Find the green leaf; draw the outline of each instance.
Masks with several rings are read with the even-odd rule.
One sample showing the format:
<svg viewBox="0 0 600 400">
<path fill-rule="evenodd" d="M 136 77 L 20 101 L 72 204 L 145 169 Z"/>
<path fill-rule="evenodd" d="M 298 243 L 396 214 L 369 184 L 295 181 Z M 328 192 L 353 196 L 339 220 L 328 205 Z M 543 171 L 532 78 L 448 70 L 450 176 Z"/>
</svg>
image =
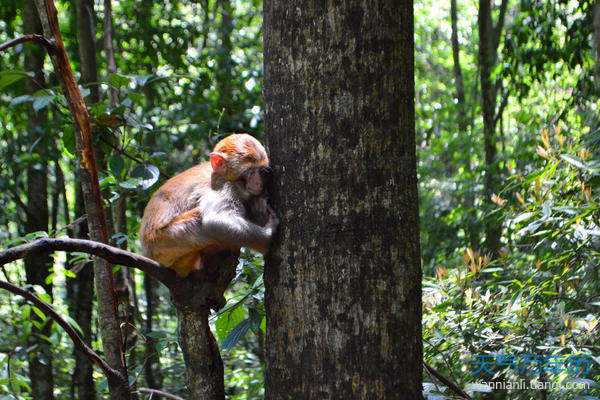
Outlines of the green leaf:
<svg viewBox="0 0 600 400">
<path fill-rule="evenodd" d="M 222 344 L 222 349 L 225 350 L 231 349 L 233 347 L 247 334 L 250 328 L 251 323 L 249 319 L 245 319 L 235 326 L 223 341 Z"/>
<path fill-rule="evenodd" d="M 64 320 L 80 334 L 83 335 L 83 333 L 80 327 L 76 321 L 68 315 L 66 314 L 61 316 L 63 317 Z"/>
<path fill-rule="evenodd" d="M 114 73 L 109 75 L 109 84 L 116 88 L 121 88 L 125 86 L 128 86 L 130 82 L 130 78 L 124 75 L 116 73 Z"/>
<path fill-rule="evenodd" d="M 24 71 L 18 70 L 13 70 L 9 71 L 0 71 L 0 90 L 24 78 L 32 76 L 31 74 Z"/>
<path fill-rule="evenodd" d="M 31 307 L 28 303 L 21 308 L 21 313 L 24 320 L 28 320 L 30 318 L 31 312 Z"/>
<path fill-rule="evenodd" d="M 246 315 L 244 310 L 241 305 L 238 306 L 226 311 L 219 315 L 215 324 L 217 337 L 218 337 L 220 341 L 224 340 L 226 337 L 233 329 L 236 326 L 245 319 Z"/>
<path fill-rule="evenodd" d="M 39 308 L 35 306 L 31 306 L 32 311 L 42 320 L 46 320 L 46 316 Z"/>
<path fill-rule="evenodd" d="M 125 163 L 123 158 L 119 155 L 118 154 L 114 154 L 109 157 L 109 158 L 108 162 L 110 171 L 114 176 L 118 178 L 122 176 L 121 175 L 123 171 Z"/>
</svg>

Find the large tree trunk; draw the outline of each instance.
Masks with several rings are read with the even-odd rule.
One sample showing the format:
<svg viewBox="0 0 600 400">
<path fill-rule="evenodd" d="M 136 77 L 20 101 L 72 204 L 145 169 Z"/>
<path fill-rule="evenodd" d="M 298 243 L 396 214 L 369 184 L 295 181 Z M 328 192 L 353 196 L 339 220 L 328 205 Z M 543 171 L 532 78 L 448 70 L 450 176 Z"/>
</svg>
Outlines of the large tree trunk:
<svg viewBox="0 0 600 400">
<path fill-rule="evenodd" d="M 341 2 L 322 2 L 266 0 L 264 10 L 266 130 L 274 171 L 273 203 L 281 218 L 279 231 L 267 259 L 265 274 L 267 318 L 267 399 L 420 399 L 422 364 L 421 327 L 421 283 L 414 123 L 413 16 L 412 1 L 378 0 L 368 3 L 356 0 Z"/>
<path fill-rule="evenodd" d="M 27 167 L 27 216 L 25 224 L 25 232 L 47 231 L 49 218 L 47 184 L 48 165 L 46 155 L 46 147 L 50 142 L 47 137 L 49 133 L 44 129 L 47 122 L 47 115 L 45 110 L 36 111 L 31 107 L 29 113 L 28 134 L 31 143 L 37 143 L 34 152 L 38 154 L 39 158 Z M 49 335 L 51 327 L 50 319 L 41 330 L 34 327 L 28 344 L 33 349 L 28 352 L 29 364 L 29 375 L 31 383 L 32 394 L 33 400 L 49 400 L 54 399 L 53 391 L 54 387 L 53 379 L 51 344 L 42 337 Z M 27 283 L 33 285 L 41 285 L 48 294 L 52 296 L 52 284 L 45 281 L 53 262 L 48 255 L 31 255 L 24 259 Z M 39 47 L 31 45 L 25 47 L 25 68 L 34 73 L 33 80 L 27 81 L 27 92 L 32 94 L 40 89 L 45 83 L 43 68 L 45 56 L 45 50 Z M 26 0 L 23 10 L 23 27 L 25 33 L 41 33 L 41 26 L 35 11 L 33 0 Z"/>
</svg>

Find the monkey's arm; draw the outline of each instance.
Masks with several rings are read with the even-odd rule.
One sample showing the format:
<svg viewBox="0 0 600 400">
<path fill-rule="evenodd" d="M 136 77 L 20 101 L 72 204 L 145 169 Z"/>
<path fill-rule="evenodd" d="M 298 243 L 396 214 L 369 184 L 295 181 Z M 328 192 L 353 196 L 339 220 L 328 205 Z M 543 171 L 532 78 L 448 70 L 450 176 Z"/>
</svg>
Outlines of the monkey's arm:
<svg viewBox="0 0 600 400">
<path fill-rule="evenodd" d="M 234 212 L 212 212 L 203 216 L 202 221 L 202 228 L 203 234 L 218 242 L 234 247 L 249 247 L 262 253 L 266 252 L 270 241 L 278 222 L 275 216 L 271 215 L 268 222 L 264 227 L 255 224 Z"/>
</svg>

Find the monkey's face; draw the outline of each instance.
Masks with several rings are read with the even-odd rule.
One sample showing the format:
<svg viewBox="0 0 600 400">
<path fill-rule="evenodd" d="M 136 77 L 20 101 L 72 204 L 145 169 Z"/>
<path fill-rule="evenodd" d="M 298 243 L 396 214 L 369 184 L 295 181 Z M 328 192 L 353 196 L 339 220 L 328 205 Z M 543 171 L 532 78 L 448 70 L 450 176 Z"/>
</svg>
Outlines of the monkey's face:
<svg viewBox="0 0 600 400">
<path fill-rule="evenodd" d="M 244 194 L 246 194 L 245 198 L 246 197 L 258 196 L 262 194 L 269 171 L 269 167 L 255 167 L 246 169 L 244 173 L 241 174 L 238 181 Z"/>
</svg>

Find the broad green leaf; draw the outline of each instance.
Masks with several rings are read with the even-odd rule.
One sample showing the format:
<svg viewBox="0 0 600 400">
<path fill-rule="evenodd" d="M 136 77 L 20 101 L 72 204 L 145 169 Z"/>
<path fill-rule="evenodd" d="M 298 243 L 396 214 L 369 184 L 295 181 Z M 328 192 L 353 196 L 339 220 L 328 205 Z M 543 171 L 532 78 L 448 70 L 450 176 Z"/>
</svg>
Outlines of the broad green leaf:
<svg viewBox="0 0 600 400">
<path fill-rule="evenodd" d="M 227 335 L 231 332 L 233 328 L 246 318 L 245 312 L 242 306 L 238 304 L 238 306 L 226 311 L 219 315 L 215 324 L 217 336 L 220 341 L 224 340 Z"/>
<path fill-rule="evenodd" d="M 235 346 L 239 341 L 241 339 L 247 334 L 250 328 L 251 323 L 249 319 L 245 319 L 235 326 L 223 341 L 222 346 L 223 350 L 228 350 Z"/>
<path fill-rule="evenodd" d="M 24 71 L 16 70 L 11 70 L 7 71 L 0 71 L 0 90 L 1 90 L 10 85 L 24 78 L 32 76 L 30 73 Z"/>
<path fill-rule="evenodd" d="M 121 88 L 125 86 L 128 86 L 130 82 L 130 78 L 124 75 L 116 73 L 114 73 L 109 75 L 109 84 L 116 88 Z"/>
</svg>

